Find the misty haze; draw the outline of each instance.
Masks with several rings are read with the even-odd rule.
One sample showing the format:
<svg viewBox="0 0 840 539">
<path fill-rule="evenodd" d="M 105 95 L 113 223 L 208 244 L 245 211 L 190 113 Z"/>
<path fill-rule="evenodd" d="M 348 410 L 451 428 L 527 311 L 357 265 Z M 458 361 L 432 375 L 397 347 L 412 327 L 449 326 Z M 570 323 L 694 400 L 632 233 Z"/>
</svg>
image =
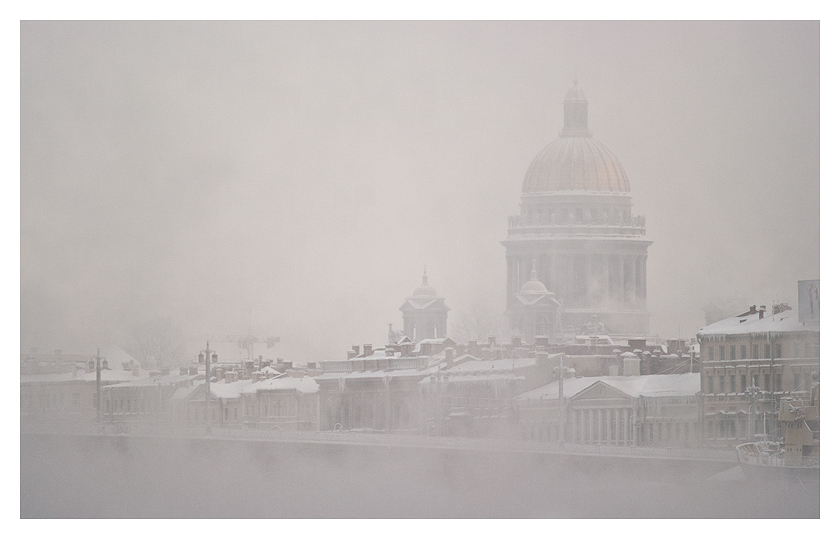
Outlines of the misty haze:
<svg viewBox="0 0 840 539">
<path fill-rule="evenodd" d="M 819 518 L 820 302 L 820 23 L 808 22 L 21 22 L 21 518 L 335 518 Z"/>
</svg>

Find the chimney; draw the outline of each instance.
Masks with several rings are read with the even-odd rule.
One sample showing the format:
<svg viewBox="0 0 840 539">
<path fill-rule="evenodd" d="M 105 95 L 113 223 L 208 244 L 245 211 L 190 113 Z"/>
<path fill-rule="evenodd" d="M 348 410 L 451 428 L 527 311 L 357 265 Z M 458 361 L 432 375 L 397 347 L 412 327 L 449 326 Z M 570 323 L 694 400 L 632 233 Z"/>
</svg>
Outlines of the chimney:
<svg viewBox="0 0 840 539">
<path fill-rule="evenodd" d="M 188 368 L 186 367 L 179 367 L 179 374 L 182 375 L 187 375 L 188 373 Z"/>
<path fill-rule="evenodd" d="M 549 341 L 548 343 L 549 339 L 548 336 L 535 336 L 535 345 L 537 346 L 548 347 Z"/>
<path fill-rule="evenodd" d="M 353 350 L 348 350 L 347 353 L 347 359 L 350 360 L 356 357 L 357 353 Z"/>
<path fill-rule="evenodd" d="M 623 360 L 624 367 L 623 371 L 625 376 L 639 376 L 641 373 L 640 365 L 642 360 L 636 356 L 630 357 L 624 357 Z"/>
<path fill-rule="evenodd" d="M 235 371 L 229 371 L 225 373 L 225 384 L 230 383 L 238 381 L 238 373 Z"/>
<path fill-rule="evenodd" d="M 450 347 L 446 347 L 445 352 L 446 364 L 447 368 L 452 367 L 455 354 L 455 350 Z"/>
<path fill-rule="evenodd" d="M 427 356 L 431 355 L 431 344 L 433 343 L 427 342 L 421 342 L 420 345 L 420 355 L 423 356 Z"/>
<path fill-rule="evenodd" d="M 352 357 L 359 357 L 360 351 L 360 346 L 358 345 L 354 345 L 353 344 L 352 349 L 355 355 Z"/>
<path fill-rule="evenodd" d="M 368 357 L 368 356 L 372 355 L 372 344 L 364 344 L 364 357 Z"/>
<path fill-rule="evenodd" d="M 393 346 L 388 346 L 385 351 L 386 355 L 386 357 L 393 357 L 395 354 L 395 350 Z"/>
<path fill-rule="evenodd" d="M 411 354 L 412 348 L 412 344 L 408 343 L 403 343 L 400 347 L 401 358 L 402 357 L 407 357 Z"/>
<path fill-rule="evenodd" d="M 763 319 L 765 311 L 766 311 L 766 305 L 761 305 L 759 311 L 759 319 Z"/>
<path fill-rule="evenodd" d="M 522 337 L 520 336 L 513 336 L 511 340 L 512 344 L 514 348 L 520 348 L 522 345 Z"/>
<path fill-rule="evenodd" d="M 496 337 L 494 336 L 488 336 L 488 344 L 491 348 L 495 346 L 496 341 Z"/>
<path fill-rule="evenodd" d="M 468 343 L 469 354 L 475 357 L 478 357 L 479 353 L 478 342 L 476 339 L 470 339 L 469 338 Z"/>
</svg>

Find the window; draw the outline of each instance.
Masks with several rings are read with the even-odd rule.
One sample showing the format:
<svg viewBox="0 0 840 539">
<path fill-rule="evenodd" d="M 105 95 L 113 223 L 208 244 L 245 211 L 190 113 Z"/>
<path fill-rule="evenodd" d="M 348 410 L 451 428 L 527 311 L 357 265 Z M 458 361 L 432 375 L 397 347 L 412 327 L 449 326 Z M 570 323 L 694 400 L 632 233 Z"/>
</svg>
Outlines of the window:
<svg viewBox="0 0 840 539">
<path fill-rule="evenodd" d="M 721 362 L 725 360 L 725 346 L 721 345 L 719 348 L 720 358 Z"/>
<path fill-rule="evenodd" d="M 725 376 L 721 375 L 719 377 L 719 392 L 722 393 L 726 393 L 726 392 L 724 384 L 725 380 Z"/>
<path fill-rule="evenodd" d="M 740 347 L 740 358 L 742 359 L 746 359 L 746 349 L 747 349 L 746 345 L 743 345 L 743 343 Z"/>
<path fill-rule="evenodd" d="M 770 374 L 765 372 L 764 377 L 764 389 L 765 391 L 769 391 L 771 390 L 770 383 Z"/>
<path fill-rule="evenodd" d="M 740 380 L 741 384 L 740 391 L 741 393 L 745 393 L 746 389 L 746 376 L 745 374 L 741 374 Z"/>
<path fill-rule="evenodd" d="M 708 350 L 709 350 L 708 355 L 709 361 L 714 361 L 715 357 L 714 356 L 714 349 L 711 345 Z"/>
<path fill-rule="evenodd" d="M 759 345 L 757 344 L 753 344 L 752 349 L 753 359 L 758 359 L 759 357 Z"/>
<path fill-rule="evenodd" d="M 713 376 L 709 375 L 707 378 L 707 392 L 710 393 L 714 393 L 713 380 Z"/>
<path fill-rule="evenodd" d="M 734 345 L 730 345 L 730 360 L 735 360 L 736 358 L 736 346 Z"/>
<path fill-rule="evenodd" d="M 782 377 L 781 373 L 777 373 L 775 377 L 776 378 L 775 383 L 775 391 L 782 391 Z"/>
<path fill-rule="evenodd" d="M 794 377 L 794 390 L 796 391 L 801 390 L 800 385 L 800 374 L 795 372 Z"/>
<path fill-rule="evenodd" d="M 776 358 L 781 358 L 782 356 L 782 345 L 779 343 L 777 343 L 776 346 Z"/>
<path fill-rule="evenodd" d="M 736 393 L 736 377 L 733 373 L 733 375 L 730 375 L 730 393 Z"/>
<path fill-rule="evenodd" d="M 770 358 L 771 356 L 771 345 L 769 344 L 765 344 L 764 349 L 764 357 L 766 358 Z"/>
</svg>

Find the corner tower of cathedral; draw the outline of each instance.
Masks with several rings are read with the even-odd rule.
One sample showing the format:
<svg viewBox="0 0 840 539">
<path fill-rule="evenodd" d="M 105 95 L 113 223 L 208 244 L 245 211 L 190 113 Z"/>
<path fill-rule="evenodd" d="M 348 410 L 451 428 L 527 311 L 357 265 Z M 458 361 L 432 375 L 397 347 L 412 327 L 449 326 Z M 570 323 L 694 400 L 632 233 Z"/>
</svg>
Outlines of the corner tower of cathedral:
<svg viewBox="0 0 840 539">
<path fill-rule="evenodd" d="M 612 335 L 647 335 L 650 316 L 646 308 L 646 272 L 647 250 L 652 242 L 646 239 L 644 216 L 633 216 L 629 182 L 622 165 L 611 151 L 592 137 L 588 124 L 588 102 L 576 80 L 564 99 L 564 125 L 559 137 L 538 153 L 527 170 L 523 184 L 519 215 L 509 217 L 508 237 L 503 243 L 507 258 L 507 312 L 518 303 L 516 296 L 528 280 L 533 264 L 538 278 L 561 304 L 560 326 L 551 331 L 553 337 L 562 332 L 580 332 L 596 320 Z"/>
</svg>

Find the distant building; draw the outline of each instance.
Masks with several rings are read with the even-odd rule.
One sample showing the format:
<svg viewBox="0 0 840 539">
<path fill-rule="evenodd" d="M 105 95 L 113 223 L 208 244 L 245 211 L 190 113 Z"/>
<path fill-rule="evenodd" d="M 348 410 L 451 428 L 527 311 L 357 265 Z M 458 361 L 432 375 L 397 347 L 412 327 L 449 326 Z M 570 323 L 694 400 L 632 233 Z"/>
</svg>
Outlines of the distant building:
<svg viewBox="0 0 840 539">
<path fill-rule="evenodd" d="M 576 80 L 564 100 L 564 126 L 559 138 L 548 145 L 535 157 L 527 171 L 523 184 L 519 215 L 509 217 L 508 238 L 503 242 L 507 255 L 507 307 L 509 311 L 517 305 L 517 295 L 526 283 L 534 260 L 537 277 L 562 305 L 562 323 L 577 330 L 590 322 L 594 314 L 610 334 L 643 335 L 648 332 L 649 314 L 646 309 L 647 285 L 647 250 L 652 242 L 645 239 L 645 217 L 633 216 L 629 181 L 621 163 L 609 149 L 593 138 L 588 126 L 588 102 Z"/>
<path fill-rule="evenodd" d="M 428 283 L 428 278 L 424 268 L 421 285 L 415 289 L 413 295 L 405 300 L 404 304 L 400 308 L 403 314 L 404 327 L 403 331 L 414 343 L 427 339 L 437 339 L 446 337 L 447 323 L 447 314 L 450 308 L 445 305 L 443 297 L 438 296 L 437 292 Z"/>
<path fill-rule="evenodd" d="M 702 433 L 699 419 L 700 405 L 700 373 L 686 373 L 682 374 L 640 376 L 636 375 L 571 378 L 563 379 L 565 439 L 566 444 L 662 447 L 694 447 L 702 442 Z M 554 381 L 544 386 L 519 395 L 515 400 L 517 406 L 519 430 L 521 439 L 535 441 L 554 441 L 558 440 L 559 396 L 558 382 Z"/>
<path fill-rule="evenodd" d="M 704 438 L 709 446 L 734 446 L 757 435 L 781 436 L 778 415 L 780 403 L 783 398 L 803 400 L 809 398 L 814 373 L 819 374 L 820 342 L 819 323 L 802 324 L 796 310 L 775 308 L 773 312 L 767 312 L 764 306 L 753 306 L 745 312 L 701 328 L 697 335 L 700 348 L 704 418 Z"/>
<path fill-rule="evenodd" d="M 521 336 L 526 342 L 533 343 L 538 335 L 548 337 L 550 341 L 554 341 L 558 330 L 558 317 L 560 304 L 555 298 L 555 294 L 547 290 L 544 284 L 537 279 L 536 269 L 532 268 L 530 280 L 526 282 L 515 296 L 514 302 L 509 306 L 508 313 L 511 329 L 513 333 Z"/>
</svg>

